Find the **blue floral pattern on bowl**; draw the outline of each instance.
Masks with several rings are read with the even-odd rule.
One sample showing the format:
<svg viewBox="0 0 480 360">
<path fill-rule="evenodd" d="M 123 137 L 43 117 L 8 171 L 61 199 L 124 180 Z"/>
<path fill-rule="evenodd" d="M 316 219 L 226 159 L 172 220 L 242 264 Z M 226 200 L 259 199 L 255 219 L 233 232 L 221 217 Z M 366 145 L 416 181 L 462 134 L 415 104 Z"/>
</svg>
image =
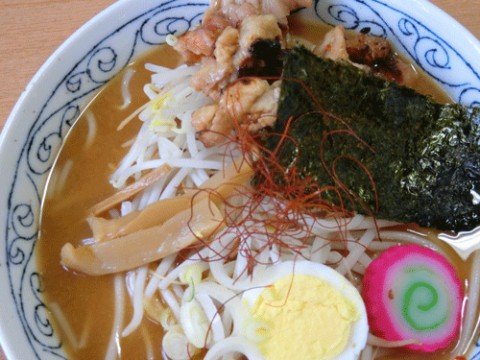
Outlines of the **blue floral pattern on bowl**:
<svg viewBox="0 0 480 360">
<path fill-rule="evenodd" d="M 65 358 L 61 343 L 57 337 L 48 316 L 48 309 L 42 298 L 42 282 L 40 274 L 36 271 L 35 244 L 38 232 L 38 215 L 40 210 L 42 193 L 51 167 L 64 137 L 75 120 L 81 108 L 96 91 L 114 76 L 139 54 L 152 47 L 164 43 L 166 35 L 185 32 L 200 22 L 202 13 L 208 7 L 208 1 L 185 1 L 177 0 L 156 2 L 155 6 L 145 4 L 135 5 L 135 0 L 124 1 L 127 15 L 123 23 L 96 37 L 97 41 L 67 67 L 60 81 L 51 85 L 45 101 L 32 111 L 31 124 L 25 137 L 19 140 L 18 152 L 9 154 L 15 158 L 15 169 L 3 180 L 8 188 L 5 234 L 6 270 L 9 290 L 26 338 L 31 348 L 32 358 L 43 359 Z M 345 28 L 357 31 L 368 29 L 370 33 L 390 38 L 400 51 L 404 52 L 443 87 L 454 100 L 470 105 L 480 103 L 480 65 L 474 66 L 466 55 L 430 25 L 420 20 L 400 6 L 401 1 L 357 0 L 316 0 L 313 11 L 307 16 L 313 16 L 331 25 L 342 24 Z M 480 359 L 480 350 L 478 342 L 470 360 Z"/>
</svg>

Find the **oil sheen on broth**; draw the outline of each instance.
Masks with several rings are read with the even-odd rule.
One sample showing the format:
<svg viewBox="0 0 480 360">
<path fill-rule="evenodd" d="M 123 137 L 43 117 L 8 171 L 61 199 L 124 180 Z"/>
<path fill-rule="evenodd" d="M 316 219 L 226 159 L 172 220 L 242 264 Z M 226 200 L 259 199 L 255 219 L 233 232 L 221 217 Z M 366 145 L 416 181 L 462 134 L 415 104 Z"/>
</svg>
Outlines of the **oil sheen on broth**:
<svg viewBox="0 0 480 360">
<path fill-rule="evenodd" d="M 128 149 L 122 145 L 135 136 L 140 126 L 139 121 L 133 121 L 122 130 L 117 132 L 119 123 L 149 99 L 143 94 L 143 85 L 150 81 L 150 73 L 144 69 L 145 62 L 174 67 L 180 62 L 179 56 L 167 46 L 162 46 L 147 54 L 130 66 L 135 72 L 129 87 L 132 94 L 132 102 L 127 108 L 120 110 L 123 100 L 121 89 L 122 73 L 102 89 L 83 111 L 72 132 L 75 136 L 67 136 L 58 158 L 53 168 L 43 203 L 40 238 L 37 244 L 39 268 L 44 281 L 44 293 L 46 304 L 52 309 L 60 308 L 71 330 L 62 329 L 54 319 L 54 325 L 68 355 L 73 359 L 103 359 L 112 334 L 114 317 L 113 276 L 90 277 L 67 271 L 60 265 L 59 256 L 61 247 L 67 242 L 75 243 L 90 236 L 90 231 L 85 220 L 90 207 L 115 192 L 109 182 L 109 177 Z M 147 359 L 144 343 L 151 343 L 155 358 L 163 358 L 161 351 L 162 327 L 145 316 L 140 328 L 129 336 L 120 339 L 122 359 Z M 311 41 L 318 39 L 329 29 L 324 26 L 292 20 L 292 33 Z M 432 95 L 443 103 L 449 99 L 423 74 L 418 81 L 418 90 Z M 394 351 L 386 359 L 448 359 L 449 356 L 416 354 L 409 355 L 402 351 Z M 455 265 L 461 279 L 465 282 L 470 266 L 461 262 L 452 250 L 444 249 L 458 261 Z M 96 135 L 92 142 L 88 145 L 89 119 L 92 115 L 95 119 Z M 126 293 L 123 324 L 127 324 L 132 315 L 132 310 Z M 65 332 L 73 332 L 80 347 L 73 345 Z M 435 232 L 425 231 L 426 236 L 435 237 Z M 59 316 L 53 311 L 53 317 Z"/>
</svg>

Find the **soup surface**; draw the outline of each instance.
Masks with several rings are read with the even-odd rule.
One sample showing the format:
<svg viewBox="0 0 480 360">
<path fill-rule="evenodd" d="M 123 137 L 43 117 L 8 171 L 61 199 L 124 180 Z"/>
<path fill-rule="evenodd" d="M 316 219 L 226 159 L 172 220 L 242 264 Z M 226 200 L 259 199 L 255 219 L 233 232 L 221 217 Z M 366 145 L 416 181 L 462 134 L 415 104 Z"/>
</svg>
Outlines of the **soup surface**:
<svg viewBox="0 0 480 360">
<path fill-rule="evenodd" d="M 100 200 L 115 192 L 109 182 L 109 177 L 115 167 L 125 154 L 128 149 L 122 145 L 133 138 L 139 130 L 139 123 L 134 121 L 121 131 L 117 131 L 118 126 L 128 115 L 148 100 L 142 91 L 143 85 L 150 81 L 150 74 L 144 69 L 145 63 L 160 63 L 166 66 L 176 67 L 180 59 L 170 47 L 161 47 L 139 59 L 129 67 L 136 71 L 129 86 L 133 93 L 132 102 L 127 108 L 120 110 L 123 100 L 121 91 L 122 75 L 118 76 L 99 92 L 83 112 L 67 137 L 52 171 L 43 204 L 41 224 L 41 232 L 38 244 L 40 269 L 45 282 L 45 293 L 47 304 L 57 304 L 66 318 L 74 333 L 80 339 L 82 334 L 86 334 L 86 346 L 75 350 L 62 331 L 57 327 L 67 352 L 75 359 L 101 359 L 105 356 L 104 352 L 112 332 L 114 307 L 113 290 L 113 276 L 92 277 L 80 275 L 67 271 L 60 265 L 59 256 L 62 245 L 67 241 L 77 242 L 92 235 L 85 220 L 89 209 Z M 130 336 L 122 339 L 122 357 L 129 359 L 140 359 L 146 357 L 144 346 L 137 346 L 145 341 L 155 342 L 156 357 L 161 358 L 160 341 L 162 334 L 161 327 L 146 319 L 140 329 Z M 87 142 L 89 132 L 92 126 L 96 126 L 96 135 L 92 142 Z M 126 306 L 125 320 L 131 316 L 130 309 Z M 94 120 L 88 121 L 88 116 L 93 116 Z"/>
<path fill-rule="evenodd" d="M 140 127 L 140 120 L 131 121 L 121 132 L 116 129 L 124 119 L 148 100 L 142 90 L 144 85 L 150 81 L 150 73 L 144 69 L 146 62 L 172 67 L 179 65 L 180 57 L 170 48 L 164 45 L 147 54 L 128 67 L 134 72 L 129 88 L 132 93 L 132 103 L 125 108 L 121 108 L 123 102 L 122 87 L 123 74 L 119 75 L 100 91 L 85 109 L 67 137 L 52 171 L 43 204 L 40 238 L 38 242 L 38 261 L 44 281 L 46 303 L 52 311 L 53 321 L 67 353 L 73 359 L 103 359 L 113 331 L 114 313 L 114 275 L 92 277 L 81 275 L 65 269 L 60 265 L 59 256 L 62 247 L 67 241 L 76 244 L 92 235 L 85 220 L 91 207 L 115 192 L 109 182 L 110 176 L 127 151 L 126 143 L 134 138 Z M 144 316 L 141 326 L 131 335 L 118 339 L 121 345 L 121 357 L 125 359 L 147 359 L 147 347 L 157 359 L 162 358 L 161 341 L 163 332 L 161 326 Z M 318 41 L 328 28 L 294 20 L 292 26 L 293 33 L 310 41 Z M 415 85 L 420 92 L 429 93 L 443 103 L 449 100 L 425 75 L 420 75 Z M 447 354 L 420 355 L 398 350 L 386 355 L 381 359 L 449 359 Z M 466 284 L 471 264 L 464 263 L 447 247 L 440 243 L 440 247 L 445 250 L 454 264 L 462 281 Z M 125 292 L 125 310 L 122 323 L 127 323 L 132 315 L 131 305 Z M 434 231 L 415 229 L 436 242 L 436 235 Z M 95 137 L 90 136 L 95 127 Z"/>
</svg>

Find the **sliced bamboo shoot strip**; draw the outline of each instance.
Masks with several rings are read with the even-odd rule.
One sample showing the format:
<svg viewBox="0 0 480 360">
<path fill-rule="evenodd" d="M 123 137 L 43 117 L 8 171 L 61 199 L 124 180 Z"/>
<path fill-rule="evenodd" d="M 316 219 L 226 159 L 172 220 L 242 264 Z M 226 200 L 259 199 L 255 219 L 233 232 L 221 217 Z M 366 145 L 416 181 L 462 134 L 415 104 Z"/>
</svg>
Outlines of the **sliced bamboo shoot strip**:
<svg viewBox="0 0 480 360">
<path fill-rule="evenodd" d="M 217 172 L 203 183 L 199 188 L 208 189 L 216 189 L 225 182 L 237 176 L 247 174 L 252 175 L 252 169 L 246 161 L 242 159 L 235 159 L 232 163 L 225 167 L 224 169 Z"/>
<path fill-rule="evenodd" d="M 224 201 L 234 194 L 236 189 L 247 186 L 253 174 L 253 170 L 245 162 L 239 167 L 233 164 L 226 168 L 225 171 L 219 171 L 202 185 L 199 189 L 191 190 L 185 195 L 173 198 L 161 200 L 151 204 L 144 209 L 116 219 L 109 220 L 97 217 L 89 217 L 88 221 L 96 241 L 101 241 L 108 240 L 154 226 L 160 225 L 180 212 L 190 208 L 192 204 L 202 200 L 207 197 L 216 204 L 217 207 L 221 208 Z M 212 191 L 201 191 L 208 189 Z"/>
<path fill-rule="evenodd" d="M 134 183 L 121 190 L 117 192 L 111 196 L 103 200 L 95 205 L 90 209 L 90 213 L 94 215 L 98 215 L 118 205 L 122 202 L 134 196 L 147 187 L 151 185 L 170 172 L 173 169 L 167 164 L 163 164 L 163 165 L 151 171 Z"/>
<path fill-rule="evenodd" d="M 111 241 L 98 242 L 92 245 L 83 245 L 76 248 L 70 243 L 65 244 L 61 251 L 61 264 L 71 269 L 89 275 L 101 275 L 126 271 L 161 259 L 171 254 L 179 251 L 191 245 L 200 238 L 207 238 L 215 232 L 224 226 L 222 214 L 215 204 L 211 202 L 207 197 L 196 203 L 192 207 L 177 214 L 161 225 L 138 231 Z"/>
<path fill-rule="evenodd" d="M 191 208 L 193 200 L 191 196 L 180 196 L 178 197 L 161 200 L 151 204 L 141 211 L 136 211 L 119 218 L 109 220 L 97 217 L 91 217 L 87 219 L 92 231 L 95 241 L 102 241 L 111 239 L 126 235 L 147 228 L 160 225 L 184 210 Z"/>
</svg>

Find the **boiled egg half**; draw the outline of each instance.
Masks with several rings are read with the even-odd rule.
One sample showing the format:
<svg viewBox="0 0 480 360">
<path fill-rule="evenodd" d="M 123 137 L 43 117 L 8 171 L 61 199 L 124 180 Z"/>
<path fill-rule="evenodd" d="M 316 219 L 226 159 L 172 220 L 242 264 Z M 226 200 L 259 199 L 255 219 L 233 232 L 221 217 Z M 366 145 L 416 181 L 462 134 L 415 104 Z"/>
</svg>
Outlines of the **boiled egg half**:
<svg viewBox="0 0 480 360">
<path fill-rule="evenodd" d="M 321 360 L 334 359 L 338 360 L 357 359 L 361 351 L 365 347 L 368 335 L 368 322 L 364 303 L 358 291 L 346 278 L 330 267 L 306 260 L 282 262 L 272 266 L 259 275 L 262 279 L 258 279 L 263 285 L 245 292 L 242 300 L 248 311 L 249 320 L 245 322 L 244 335 L 257 344 L 260 351 L 266 360 L 303 360 L 310 359 Z"/>
</svg>

